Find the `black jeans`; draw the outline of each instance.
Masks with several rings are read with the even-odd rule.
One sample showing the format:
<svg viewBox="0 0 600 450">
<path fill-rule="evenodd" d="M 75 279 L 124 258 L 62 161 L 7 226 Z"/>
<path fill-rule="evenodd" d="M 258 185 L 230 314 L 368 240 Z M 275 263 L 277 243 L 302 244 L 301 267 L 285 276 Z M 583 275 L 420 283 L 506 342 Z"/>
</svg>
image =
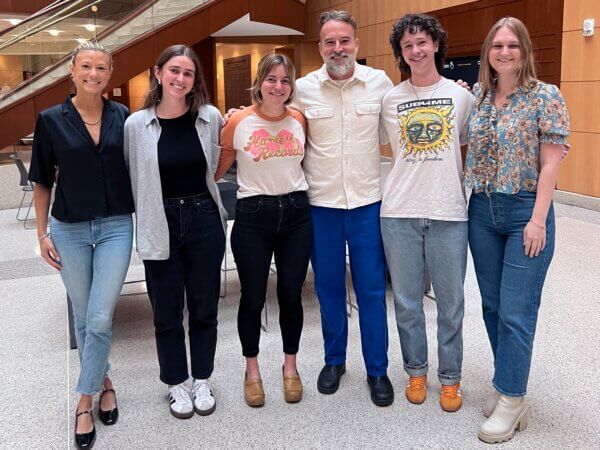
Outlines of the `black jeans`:
<svg viewBox="0 0 600 450">
<path fill-rule="evenodd" d="M 161 381 L 171 385 L 180 384 L 188 378 L 188 373 L 183 319 L 184 293 L 187 300 L 191 367 L 192 377 L 202 379 L 209 378 L 213 370 L 217 335 L 217 317 L 220 286 L 220 270 L 225 248 L 225 237 L 217 206 L 208 192 L 197 196 L 165 200 L 165 211 L 169 228 L 170 255 L 168 260 L 144 260 L 148 291 L 154 314 L 154 322 Z"/>
<path fill-rule="evenodd" d="M 248 357 L 255 357 L 259 352 L 261 313 L 265 303 L 271 260 L 274 253 L 277 272 L 277 293 L 280 311 L 279 320 L 283 342 L 283 351 L 287 354 L 297 354 L 303 323 L 303 312 L 301 300 L 301 293 L 307 270 L 310 257 L 312 237 L 312 225 L 308 199 L 305 192 L 294 192 L 283 196 L 255 196 L 238 200 L 236 206 L 236 217 L 231 236 L 231 244 L 241 284 L 241 297 L 238 315 L 238 330 L 242 346 L 243 356 Z"/>
</svg>

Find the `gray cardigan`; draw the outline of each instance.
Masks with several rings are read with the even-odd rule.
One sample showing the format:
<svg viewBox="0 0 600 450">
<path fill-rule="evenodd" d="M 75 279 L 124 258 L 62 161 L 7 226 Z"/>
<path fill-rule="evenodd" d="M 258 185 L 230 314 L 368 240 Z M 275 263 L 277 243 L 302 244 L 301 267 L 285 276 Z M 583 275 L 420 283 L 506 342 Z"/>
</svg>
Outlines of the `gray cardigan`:
<svg viewBox="0 0 600 450">
<path fill-rule="evenodd" d="M 125 123 L 124 132 L 124 147 L 125 159 L 129 169 L 136 212 L 136 244 L 139 257 L 143 260 L 165 260 L 169 258 L 169 232 L 164 207 L 158 160 L 158 142 L 161 130 L 154 106 L 137 112 L 129 116 Z M 206 184 L 211 195 L 218 207 L 220 213 L 224 231 L 226 231 L 227 214 L 223 205 L 214 177 L 220 157 L 219 139 L 222 122 L 221 113 L 213 105 L 204 105 L 199 108 L 195 125 L 207 163 Z"/>
</svg>

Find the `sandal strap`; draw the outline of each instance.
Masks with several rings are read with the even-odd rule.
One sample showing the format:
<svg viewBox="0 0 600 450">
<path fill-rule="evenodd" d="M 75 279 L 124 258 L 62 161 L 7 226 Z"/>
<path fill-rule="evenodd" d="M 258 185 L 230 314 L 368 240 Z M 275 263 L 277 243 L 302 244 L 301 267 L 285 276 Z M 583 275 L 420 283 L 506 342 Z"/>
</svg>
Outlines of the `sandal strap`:
<svg viewBox="0 0 600 450">
<path fill-rule="evenodd" d="M 84 414 L 89 414 L 93 416 L 92 411 L 93 410 L 86 410 L 88 411 L 83 411 L 76 413 L 76 418 Z"/>
<path fill-rule="evenodd" d="M 103 388 L 101 393 L 100 396 L 101 396 L 108 392 L 111 392 L 116 395 L 116 394 L 115 390 L 111 388 L 112 389 L 105 389 Z"/>
</svg>

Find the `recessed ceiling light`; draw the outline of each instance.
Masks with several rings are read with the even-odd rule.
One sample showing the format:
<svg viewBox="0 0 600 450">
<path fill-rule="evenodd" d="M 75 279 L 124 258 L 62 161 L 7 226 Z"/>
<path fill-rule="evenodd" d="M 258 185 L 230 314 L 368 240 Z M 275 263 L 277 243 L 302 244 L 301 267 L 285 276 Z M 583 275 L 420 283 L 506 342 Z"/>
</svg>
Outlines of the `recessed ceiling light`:
<svg viewBox="0 0 600 450">
<path fill-rule="evenodd" d="M 82 26 L 87 30 L 91 32 L 96 30 L 96 25 L 92 24 L 86 24 Z"/>
<path fill-rule="evenodd" d="M 76 40 L 79 44 L 83 44 L 89 41 L 85 40 L 87 39 L 81 38 L 77 38 Z"/>
<path fill-rule="evenodd" d="M 50 35 L 55 37 L 59 35 L 60 31 L 55 29 L 49 29 L 51 30 L 46 30 Z"/>
<path fill-rule="evenodd" d="M 20 19 L 16 19 L 12 18 L 14 19 L 7 19 L 10 24 L 14 26 L 22 22 L 22 20 Z"/>
</svg>

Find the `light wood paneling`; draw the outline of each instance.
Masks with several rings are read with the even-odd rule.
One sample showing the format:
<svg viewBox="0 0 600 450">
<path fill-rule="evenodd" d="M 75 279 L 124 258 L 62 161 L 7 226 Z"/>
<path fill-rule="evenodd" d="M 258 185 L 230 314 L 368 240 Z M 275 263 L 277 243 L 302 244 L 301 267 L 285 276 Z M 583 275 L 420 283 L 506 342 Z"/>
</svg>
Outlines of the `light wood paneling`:
<svg viewBox="0 0 600 450">
<path fill-rule="evenodd" d="M 589 37 L 583 37 L 580 31 L 571 31 L 563 33 L 562 62 L 562 68 L 561 81 L 600 81 L 600 27 L 597 27 L 595 36 Z M 600 14 L 597 19 L 600 21 Z"/>
<path fill-rule="evenodd" d="M 129 82 L 129 106 L 131 111 L 133 112 L 141 109 L 148 89 L 149 83 L 149 72 L 150 71 L 146 70 L 132 78 Z"/>
<path fill-rule="evenodd" d="M 561 90 L 566 102 L 569 111 L 571 122 L 571 132 L 600 133 L 600 109 L 598 105 L 600 104 L 600 81 L 595 82 L 565 82 L 561 84 Z M 600 170 L 600 166 L 596 169 Z"/>
<path fill-rule="evenodd" d="M 596 18 L 596 27 L 600 26 L 600 1 L 596 0 L 565 0 L 564 8 L 563 31 L 581 30 L 583 25 L 583 20 L 589 18 Z M 598 28 L 596 28 L 596 33 L 598 33 Z"/>
<path fill-rule="evenodd" d="M 600 154 L 598 150 L 600 143 L 600 122 L 598 118 L 600 114 L 600 62 L 600 2 L 596 0 L 564 0 L 562 57 L 561 90 L 569 108 L 572 135 L 569 140 L 573 147 L 568 156 L 562 164 L 559 173 L 558 188 L 566 191 L 600 197 Z M 595 35 L 589 37 L 582 36 L 583 19 L 596 17 Z"/>
<path fill-rule="evenodd" d="M 557 185 L 558 189 L 596 197 L 600 197 L 600 153 L 598 150 L 600 147 L 600 134 L 575 132 L 569 138 L 572 148 L 567 156 L 560 166 Z"/>
</svg>

